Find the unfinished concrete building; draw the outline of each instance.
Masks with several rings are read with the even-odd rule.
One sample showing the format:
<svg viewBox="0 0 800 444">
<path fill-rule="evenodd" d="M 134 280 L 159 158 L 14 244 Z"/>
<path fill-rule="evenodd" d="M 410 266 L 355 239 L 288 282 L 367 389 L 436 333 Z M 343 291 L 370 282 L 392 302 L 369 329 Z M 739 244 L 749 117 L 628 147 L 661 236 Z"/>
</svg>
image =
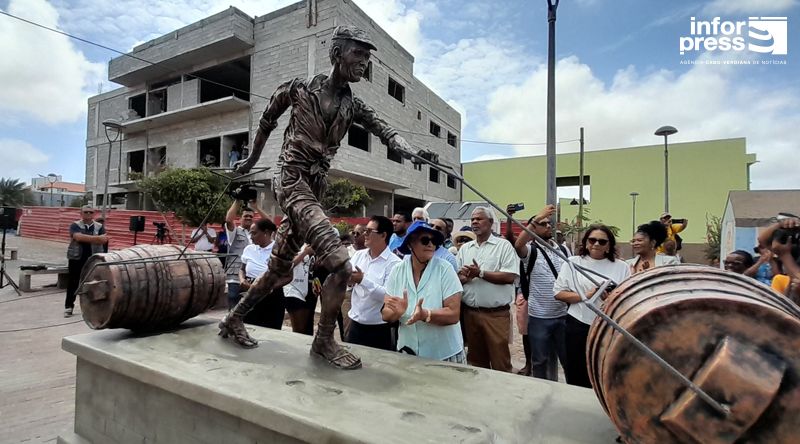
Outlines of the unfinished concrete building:
<svg viewBox="0 0 800 444">
<path fill-rule="evenodd" d="M 94 193 L 96 206 L 102 205 L 106 179 L 112 207 L 132 209 L 154 209 L 152 202 L 137 188 L 137 179 L 158 174 L 166 168 L 228 167 L 231 150 L 240 151 L 253 140 L 260 116 L 277 85 L 294 77 L 305 78 L 330 70 L 329 53 L 331 31 L 338 25 L 355 25 L 367 31 L 378 46 L 364 80 L 353 85 L 353 93 L 374 108 L 417 149 L 428 149 L 438 154 L 442 162 L 460 168 L 460 114 L 413 76 L 414 57 L 405 50 L 350 0 L 305 0 L 254 19 L 234 7 L 135 47 L 132 52 L 109 61 L 109 80 L 124 86 L 88 99 L 86 175 L 87 190 Z M 461 200 L 461 185 L 451 176 L 425 166 L 415 166 L 381 144 L 377 138 L 355 125 L 344 139 L 330 171 L 330 181 L 342 176 L 366 187 L 373 200 L 362 214 L 388 214 L 395 210 L 408 210 L 427 201 Z M 269 187 L 288 118 L 288 111 L 269 139 L 258 166 L 274 168 L 254 177 Z M 103 123 L 107 118 L 121 122 L 120 138 L 110 146 Z M 280 214 L 270 192 L 262 194 L 264 210 Z"/>
</svg>

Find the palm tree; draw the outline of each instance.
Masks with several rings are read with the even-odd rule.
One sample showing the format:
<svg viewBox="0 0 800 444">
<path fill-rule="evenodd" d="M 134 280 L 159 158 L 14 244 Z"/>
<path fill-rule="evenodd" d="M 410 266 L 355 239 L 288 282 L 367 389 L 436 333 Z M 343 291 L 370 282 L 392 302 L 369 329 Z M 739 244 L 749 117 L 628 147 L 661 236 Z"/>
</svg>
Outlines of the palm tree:
<svg viewBox="0 0 800 444">
<path fill-rule="evenodd" d="M 25 203 L 25 184 L 18 179 L 12 179 L 0 178 L 0 206 L 9 207 L 22 207 Z"/>
</svg>

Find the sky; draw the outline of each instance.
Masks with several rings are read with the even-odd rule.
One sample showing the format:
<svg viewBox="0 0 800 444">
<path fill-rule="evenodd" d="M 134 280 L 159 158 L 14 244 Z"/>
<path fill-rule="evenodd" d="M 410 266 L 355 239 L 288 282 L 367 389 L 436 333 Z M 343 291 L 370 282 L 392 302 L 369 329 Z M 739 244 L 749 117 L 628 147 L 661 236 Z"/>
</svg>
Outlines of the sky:
<svg viewBox="0 0 800 444">
<path fill-rule="evenodd" d="M 759 158 L 751 171 L 751 189 L 800 189 L 800 89 L 800 0 L 673 0 L 563 0 L 558 6 L 556 28 L 556 136 L 558 153 L 578 151 L 579 127 L 585 127 L 587 150 L 659 144 L 664 140 L 652 134 L 660 126 L 671 125 L 679 129 L 669 143 L 740 137 L 747 137 L 747 149 Z M 462 114 L 462 162 L 545 153 L 548 39 L 547 0 L 353 0 L 415 57 L 414 74 Z M 119 55 L 0 14 L 0 158 L 0 177 L 18 178 L 26 182 L 38 174 L 56 173 L 73 182 L 84 182 L 87 97 L 119 87 L 107 80 L 108 60 Z M 122 51 L 233 6 L 255 17 L 296 2 L 283 0 L 0 0 L 1 11 Z M 697 21 L 744 22 L 744 50 L 724 50 L 708 46 L 708 39 L 734 39 L 721 25 L 714 35 L 691 36 L 691 17 Z M 748 17 L 787 17 L 770 21 L 773 46 L 760 42 L 770 54 L 749 49 L 761 25 L 748 22 Z M 510 145 L 477 143 L 502 142 Z"/>
</svg>

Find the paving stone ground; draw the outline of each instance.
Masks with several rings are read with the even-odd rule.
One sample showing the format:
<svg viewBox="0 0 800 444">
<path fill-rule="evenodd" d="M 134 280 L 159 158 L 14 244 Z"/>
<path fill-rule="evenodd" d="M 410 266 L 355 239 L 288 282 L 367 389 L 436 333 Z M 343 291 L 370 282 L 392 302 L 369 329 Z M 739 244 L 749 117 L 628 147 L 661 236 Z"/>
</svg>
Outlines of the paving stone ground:
<svg viewBox="0 0 800 444">
<path fill-rule="evenodd" d="M 55 288 L 57 275 L 32 276 L 32 288 L 40 290 L 18 296 L 10 285 L 0 289 L 0 443 L 29 443 L 54 442 L 59 434 L 72 429 L 74 417 L 75 375 L 76 358 L 60 349 L 62 337 L 91 331 L 81 319 L 80 307 L 76 305 L 75 315 L 70 318 L 63 318 L 64 291 Z M 66 244 L 56 242 L 16 237 L 9 232 L 7 236 L 7 248 L 18 248 L 18 260 L 6 261 L 7 273 L 17 282 L 19 266 L 37 264 L 66 265 Z M 515 331 L 511 357 L 516 369 L 524 363 L 520 337 Z M 209 312 L 207 316 L 220 318 L 223 312 Z M 287 323 L 284 329 L 290 329 Z"/>
</svg>

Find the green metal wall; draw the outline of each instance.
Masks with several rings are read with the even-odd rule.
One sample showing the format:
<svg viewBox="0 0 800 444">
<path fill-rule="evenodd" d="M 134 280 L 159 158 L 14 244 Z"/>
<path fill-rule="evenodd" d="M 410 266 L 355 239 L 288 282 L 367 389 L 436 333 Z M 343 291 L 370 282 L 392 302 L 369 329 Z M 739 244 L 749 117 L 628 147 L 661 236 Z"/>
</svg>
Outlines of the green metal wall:
<svg viewBox="0 0 800 444">
<path fill-rule="evenodd" d="M 748 190 L 748 166 L 756 161 L 755 154 L 746 154 L 746 138 L 669 144 L 670 194 L 670 209 L 674 218 L 689 218 L 690 224 L 683 236 L 686 243 L 705 243 L 705 215 L 712 214 L 722 217 L 729 190 Z M 648 146 L 585 152 L 584 174 L 590 177 L 591 200 L 587 206 L 592 220 L 599 220 L 621 228 L 621 241 L 626 242 L 633 231 L 631 191 L 639 192 L 636 204 L 636 223 L 640 224 L 659 217 L 664 207 L 664 144 Z M 546 198 L 546 158 L 542 156 L 463 163 L 463 174 L 467 181 L 500 205 L 516 202 L 524 202 L 527 208 L 518 217 L 528 218 L 544 205 Z M 579 153 L 558 154 L 557 163 L 557 177 L 579 176 Z M 569 205 L 569 200 L 561 202 L 561 220 L 574 218 L 578 207 Z M 463 201 L 479 200 L 478 196 L 465 187 L 463 194 Z"/>
</svg>

